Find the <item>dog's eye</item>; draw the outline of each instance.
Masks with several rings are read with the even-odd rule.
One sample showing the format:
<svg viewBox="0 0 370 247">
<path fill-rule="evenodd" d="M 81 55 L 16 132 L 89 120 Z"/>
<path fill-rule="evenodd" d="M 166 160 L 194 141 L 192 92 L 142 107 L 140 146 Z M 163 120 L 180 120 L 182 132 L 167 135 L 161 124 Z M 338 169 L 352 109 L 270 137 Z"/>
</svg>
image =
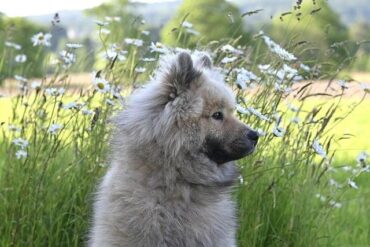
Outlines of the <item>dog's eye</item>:
<svg viewBox="0 0 370 247">
<path fill-rule="evenodd" d="M 221 112 L 215 112 L 214 114 L 213 112 L 212 118 L 216 120 L 223 120 L 224 118 L 223 113 Z"/>
</svg>

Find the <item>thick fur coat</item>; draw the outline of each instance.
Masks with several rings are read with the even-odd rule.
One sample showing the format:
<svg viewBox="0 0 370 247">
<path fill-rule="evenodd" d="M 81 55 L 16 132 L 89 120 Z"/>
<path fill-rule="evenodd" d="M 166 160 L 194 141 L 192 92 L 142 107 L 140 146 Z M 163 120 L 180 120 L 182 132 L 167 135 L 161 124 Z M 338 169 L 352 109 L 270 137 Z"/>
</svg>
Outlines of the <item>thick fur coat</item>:
<svg viewBox="0 0 370 247">
<path fill-rule="evenodd" d="M 154 79 L 143 88 L 136 91 L 131 97 L 126 108 L 115 119 L 116 128 L 112 143 L 112 162 L 97 192 L 92 227 L 90 232 L 89 247 L 109 247 L 113 246 L 134 247 L 227 247 L 236 246 L 235 236 L 237 223 L 235 215 L 235 205 L 232 199 L 231 190 L 233 184 L 239 175 L 238 170 L 233 161 L 252 152 L 257 142 L 258 135 L 233 116 L 234 106 L 234 94 L 225 84 L 221 75 L 213 69 L 210 58 L 205 55 L 192 56 L 184 52 L 177 55 L 172 55 L 163 59 Z"/>
</svg>

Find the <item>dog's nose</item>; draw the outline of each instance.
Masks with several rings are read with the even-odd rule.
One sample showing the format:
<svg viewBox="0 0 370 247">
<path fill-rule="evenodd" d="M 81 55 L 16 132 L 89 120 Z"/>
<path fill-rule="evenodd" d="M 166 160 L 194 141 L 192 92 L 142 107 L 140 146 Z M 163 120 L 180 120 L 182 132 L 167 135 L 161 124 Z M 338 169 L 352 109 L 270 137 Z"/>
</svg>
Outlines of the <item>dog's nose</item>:
<svg viewBox="0 0 370 247">
<path fill-rule="evenodd" d="M 248 138 L 253 141 L 257 142 L 259 137 L 259 136 L 258 132 L 254 131 L 249 131 L 247 135 Z"/>
</svg>

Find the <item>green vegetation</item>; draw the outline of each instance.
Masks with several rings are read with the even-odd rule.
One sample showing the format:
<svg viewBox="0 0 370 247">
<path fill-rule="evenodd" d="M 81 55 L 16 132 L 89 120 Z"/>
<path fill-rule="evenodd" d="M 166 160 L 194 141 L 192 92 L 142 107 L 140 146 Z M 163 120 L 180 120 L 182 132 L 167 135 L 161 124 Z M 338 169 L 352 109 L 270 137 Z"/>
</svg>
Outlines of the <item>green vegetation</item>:
<svg viewBox="0 0 370 247">
<path fill-rule="evenodd" d="M 237 113 L 241 119 L 259 131 L 262 136 L 257 153 L 239 162 L 242 173 L 235 195 L 239 211 L 239 246 L 370 246 L 370 230 L 367 220 L 370 216 L 370 192 L 368 155 L 364 151 L 370 152 L 366 134 L 370 121 L 367 108 L 368 100 L 362 102 L 370 90 L 369 86 L 356 81 L 349 83 L 357 88 L 357 96 L 349 99 L 345 95 L 349 82 L 336 80 L 342 67 L 328 58 L 301 57 L 302 48 L 289 41 L 289 35 L 295 36 L 286 31 L 285 47 L 276 43 L 267 31 L 250 35 L 251 41 L 239 46 L 238 22 L 235 11 L 233 23 L 228 20 L 211 24 L 229 31 L 207 40 L 204 35 L 211 27 L 206 27 L 184 9 L 184 15 L 179 14 L 177 20 L 167 28 L 179 28 L 173 33 L 177 45 L 208 51 L 214 59 L 214 65 L 218 67 L 237 94 Z M 145 25 L 132 26 L 134 32 L 119 29 L 119 19 L 98 24 L 99 47 L 96 52 L 96 66 L 91 85 L 72 91 L 69 82 L 76 67 L 86 64 L 85 57 L 78 52 L 84 48 L 77 44 L 66 46 L 63 54 L 50 52 L 43 42 L 31 48 L 40 51 L 15 68 L 4 62 L 0 63 L 0 71 L 7 71 L 7 77 L 24 76 L 15 78 L 22 87 L 14 96 L 0 99 L 0 217 L 0 246 L 82 246 L 85 242 L 90 220 L 93 192 L 109 161 L 109 149 L 107 145 L 111 128 L 109 118 L 124 106 L 125 99 L 136 86 L 145 83 L 155 69 L 160 56 L 180 49 L 153 42 L 143 33 Z M 318 90 L 310 82 L 322 78 L 332 78 L 330 91 Z M 42 63 L 40 79 L 30 79 L 29 68 L 35 68 L 35 64 Z M 14 47 L 7 47 L 0 51 L 4 54 L 1 61 L 11 61 Z M 332 40 L 325 34 L 320 34 L 327 43 L 322 47 L 316 47 L 322 53 L 330 49 Z M 200 36 L 184 36 L 185 28 L 200 31 Z M 105 15 L 116 9 L 109 5 L 101 14 Z M 328 63 L 333 70 L 322 70 Z M 311 13 L 303 12 L 302 21 Z M 51 57 L 59 58 L 50 66 Z M 347 53 L 348 61 L 352 61 L 351 53 Z M 112 17 L 123 13 L 112 12 Z M 207 16 L 218 16 L 214 11 Z M 224 8 L 232 8 L 225 2 Z M 31 37 L 23 37 L 27 43 Z M 311 48 L 309 42 L 304 50 Z"/>
<path fill-rule="evenodd" d="M 182 4 L 174 18 L 162 29 L 161 34 L 162 41 L 166 44 L 173 46 L 188 47 L 194 48 L 199 43 L 203 45 L 213 41 L 218 41 L 222 39 L 237 39 L 237 43 L 244 44 L 248 41 L 248 36 L 244 29 L 241 15 L 237 8 L 230 3 L 224 0 L 202 0 L 198 1 L 186 0 Z"/>
<path fill-rule="evenodd" d="M 9 18 L 0 15 L 0 85 L 5 78 L 12 76 L 15 74 L 22 74 L 25 76 L 35 76 L 39 77 L 42 76 L 43 57 L 45 56 L 46 52 L 37 48 L 32 45 L 31 38 L 34 35 L 40 32 L 44 32 L 46 30 L 41 27 L 22 18 Z M 25 56 L 25 59 L 31 60 L 27 65 L 23 65 L 22 59 L 21 55 Z M 6 42 L 15 44 L 13 46 L 6 45 Z M 40 58 L 37 60 L 34 58 Z"/>
</svg>

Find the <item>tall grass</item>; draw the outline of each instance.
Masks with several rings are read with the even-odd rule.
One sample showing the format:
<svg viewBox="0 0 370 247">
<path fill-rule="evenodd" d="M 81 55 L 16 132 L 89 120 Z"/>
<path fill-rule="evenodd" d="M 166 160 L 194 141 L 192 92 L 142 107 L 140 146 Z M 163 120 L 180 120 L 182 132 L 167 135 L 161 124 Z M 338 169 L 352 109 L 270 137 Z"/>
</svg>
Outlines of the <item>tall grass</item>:
<svg viewBox="0 0 370 247">
<path fill-rule="evenodd" d="M 334 246 L 359 244 L 370 245 L 369 230 L 362 214 L 370 216 L 369 207 L 356 205 L 356 201 L 349 201 L 352 197 L 359 196 L 359 201 L 369 202 L 360 192 L 365 189 L 369 168 L 366 154 L 362 154 L 363 160 L 353 161 L 343 170 L 341 163 L 335 163 L 335 150 L 332 145 L 347 137 L 338 135 L 331 130 L 353 111 L 363 98 L 348 108 L 343 108 L 343 95 L 346 89 L 345 82 L 341 82 L 336 93 L 314 92 L 309 81 L 320 77 L 322 73 L 318 64 L 310 68 L 292 54 L 274 42 L 265 33 L 257 33 L 250 47 L 233 47 L 235 40 L 215 42 L 198 49 L 207 50 L 213 57 L 216 65 L 224 74 L 226 80 L 237 93 L 237 113 L 241 119 L 259 131 L 262 137 L 256 154 L 239 162 L 242 172 L 236 194 L 238 203 L 239 225 L 238 239 L 240 246 Z M 68 84 L 71 68 L 82 59 L 75 56 L 77 47 L 68 47 L 55 65 L 54 73 L 35 83 L 26 78 L 16 77 L 21 85 L 21 90 L 17 96 L 12 97 L 12 114 L 8 121 L 2 124 L 0 169 L 0 246 L 83 246 L 90 221 L 92 200 L 95 187 L 109 162 L 108 142 L 110 129 L 109 117 L 124 106 L 125 98 L 135 86 L 139 86 L 152 74 L 161 55 L 183 49 L 142 41 L 140 36 L 115 44 L 108 43 L 101 32 L 101 53 L 106 55 L 98 63 L 100 67 L 93 73 L 91 86 L 78 92 L 68 91 Z M 315 106 L 308 102 L 312 97 L 329 97 L 330 101 L 317 101 Z M 339 222 L 348 222 L 344 215 L 353 216 L 354 224 L 344 225 Z M 365 96 L 369 89 L 359 84 L 359 88 Z M 45 74 L 50 68 L 45 60 Z M 355 238 L 348 234 L 352 228 Z M 45 49 L 41 44 L 37 49 Z"/>
</svg>

